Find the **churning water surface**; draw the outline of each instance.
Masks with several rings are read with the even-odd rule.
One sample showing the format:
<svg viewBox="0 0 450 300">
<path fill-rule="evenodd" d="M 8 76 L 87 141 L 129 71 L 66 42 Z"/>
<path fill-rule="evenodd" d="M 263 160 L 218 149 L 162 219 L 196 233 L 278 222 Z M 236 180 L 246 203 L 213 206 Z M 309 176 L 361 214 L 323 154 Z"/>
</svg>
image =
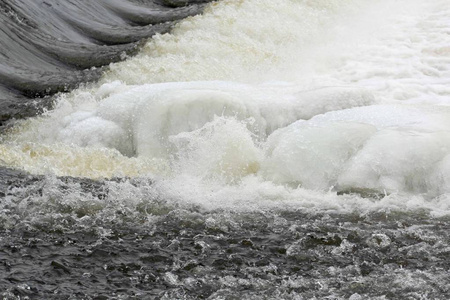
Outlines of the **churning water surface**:
<svg viewBox="0 0 450 300">
<path fill-rule="evenodd" d="M 1 279 L 6 300 L 26 297 L 86 299 L 378 299 L 447 299 L 450 295 L 450 22 L 450 2 L 442 0 L 313 1 L 225 0 L 209 4 L 202 15 L 187 18 L 175 26 L 170 34 L 159 34 L 145 44 L 136 56 L 111 65 L 98 81 L 57 97 L 54 108 L 35 118 L 18 122 L 1 137 L 0 165 L 33 174 L 9 185 L 0 204 L 0 212 L 5 274 Z"/>
</svg>

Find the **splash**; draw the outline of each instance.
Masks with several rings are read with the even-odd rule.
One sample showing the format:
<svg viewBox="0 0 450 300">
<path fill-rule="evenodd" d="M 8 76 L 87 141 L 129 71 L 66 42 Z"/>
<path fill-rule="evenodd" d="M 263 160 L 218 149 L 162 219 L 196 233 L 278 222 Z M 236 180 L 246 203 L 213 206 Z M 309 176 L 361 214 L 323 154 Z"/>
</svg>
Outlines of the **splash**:
<svg viewBox="0 0 450 300">
<path fill-rule="evenodd" d="M 349 200 L 335 193 L 356 193 L 360 195 L 390 195 L 404 204 L 419 196 L 425 208 L 429 199 L 444 199 L 450 192 L 450 129 L 448 51 L 444 43 L 447 33 L 444 25 L 450 13 L 449 3 L 437 0 L 426 3 L 422 1 L 282 1 L 250 0 L 219 2 L 209 5 L 202 16 L 191 17 L 178 24 L 171 34 L 158 35 L 146 44 L 137 56 L 113 65 L 97 84 L 60 96 L 55 109 L 39 117 L 20 123 L 4 137 L 0 146 L 1 164 L 39 174 L 51 174 L 93 178 L 130 177 L 157 177 L 155 186 L 167 196 L 176 193 L 183 201 L 224 203 L 254 202 L 296 200 L 304 204 L 331 207 Z M 356 203 L 366 202 L 358 195 Z"/>
</svg>

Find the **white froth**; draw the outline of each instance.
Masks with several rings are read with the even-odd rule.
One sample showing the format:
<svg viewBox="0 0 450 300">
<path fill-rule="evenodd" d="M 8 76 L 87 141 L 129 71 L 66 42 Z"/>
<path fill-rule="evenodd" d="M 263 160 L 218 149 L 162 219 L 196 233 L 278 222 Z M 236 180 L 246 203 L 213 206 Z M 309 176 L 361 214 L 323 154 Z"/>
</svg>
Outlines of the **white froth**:
<svg viewBox="0 0 450 300">
<path fill-rule="evenodd" d="M 388 193 L 402 192 L 427 193 L 435 195 L 449 192 L 448 187 L 440 182 L 445 172 L 439 171 L 443 174 L 436 177 L 436 168 L 441 169 L 443 161 L 450 151 L 449 110 L 444 107 L 439 114 L 434 110 L 428 111 L 423 107 L 396 106 L 381 105 L 355 108 L 333 112 L 318 116 L 308 121 L 300 121 L 277 131 L 269 137 L 267 144 L 267 158 L 264 172 L 267 177 L 275 181 L 297 185 L 312 189 L 324 189 L 332 187 L 342 190 L 364 190 Z"/>
<path fill-rule="evenodd" d="M 444 204 L 450 192 L 450 52 L 448 44 L 448 20 L 450 16 L 450 3 L 444 0 L 314 1 L 225 0 L 209 5 L 202 16 L 191 17 L 178 24 L 172 34 L 159 35 L 149 41 L 136 57 L 113 65 L 97 85 L 61 96 L 55 109 L 43 116 L 20 123 L 0 144 L 1 164 L 35 173 L 92 177 L 147 176 L 160 178 L 155 187 L 163 197 L 173 197 L 214 207 L 239 203 L 298 203 L 330 209 L 354 209 L 358 203 L 370 207 L 396 206 L 400 209 L 422 207 L 444 211 L 448 209 Z M 375 203 L 357 196 L 337 196 L 336 192 L 390 195 Z"/>
</svg>

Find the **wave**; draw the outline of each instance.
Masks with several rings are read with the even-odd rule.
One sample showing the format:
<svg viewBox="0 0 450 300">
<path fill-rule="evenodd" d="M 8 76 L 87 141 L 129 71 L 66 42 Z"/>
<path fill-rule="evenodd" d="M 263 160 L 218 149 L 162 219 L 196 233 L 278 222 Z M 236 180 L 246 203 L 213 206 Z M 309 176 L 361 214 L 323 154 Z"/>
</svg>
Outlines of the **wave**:
<svg viewBox="0 0 450 300">
<path fill-rule="evenodd" d="M 335 206 L 326 193 L 381 197 L 400 194 L 403 202 L 413 206 L 409 200 L 419 195 L 423 208 L 429 199 L 447 199 L 450 188 L 448 86 L 449 74 L 446 68 L 448 51 L 443 42 L 447 33 L 444 26 L 449 5 L 440 0 L 430 3 L 400 1 L 394 4 L 387 0 L 377 2 L 348 0 L 343 2 L 324 0 L 315 2 L 286 0 L 281 3 L 264 0 L 230 1 L 208 5 L 202 15 L 184 20 L 176 25 L 169 34 L 157 35 L 146 43 L 135 56 L 110 65 L 108 70 L 96 83 L 59 96 L 54 109 L 39 117 L 20 122 L 2 137 L 0 147 L 1 165 L 27 171 L 33 174 L 49 174 L 97 179 L 117 177 L 149 177 L 168 184 L 162 188 L 166 196 L 177 190 L 183 201 L 190 199 L 209 199 L 217 205 L 223 198 L 246 202 L 267 197 L 281 201 L 297 197 L 301 190 L 325 195 L 317 203 Z M 110 1 L 99 6 L 116 12 L 118 8 Z"/>
</svg>

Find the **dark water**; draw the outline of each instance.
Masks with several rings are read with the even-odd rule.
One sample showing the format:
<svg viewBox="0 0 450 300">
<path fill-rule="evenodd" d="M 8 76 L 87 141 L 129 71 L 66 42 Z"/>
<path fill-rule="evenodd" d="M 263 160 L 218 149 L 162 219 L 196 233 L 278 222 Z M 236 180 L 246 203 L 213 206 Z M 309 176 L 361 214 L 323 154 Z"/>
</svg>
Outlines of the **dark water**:
<svg viewBox="0 0 450 300">
<path fill-rule="evenodd" d="M 71 178 L 33 177 L 10 170 L 4 170 L 1 177 L 2 196 L 0 265 L 2 269 L 0 280 L 3 299 L 447 299 L 450 294 L 450 227 L 448 218 L 432 218 L 426 211 L 404 212 L 367 212 L 327 213 L 301 209 L 260 209 L 252 211 L 208 210 L 151 195 L 152 182 L 147 179 L 117 179 L 110 181 L 93 181 Z"/>
<path fill-rule="evenodd" d="M 168 32 L 173 24 L 178 20 L 201 12 L 205 1 L 150 0 L 101 0 L 97 1 L 55 0 L 1 0 L 0 6 L 0 122 L 2 123 L 12 118 L 19 118 L 33 116 L 43 108 L 51 105 L 51 100 L 42 97 L 76 87 L 79 83 L 95 80 L 101 75 L 103 66 L 123 59 L 137 51 L 140 41 L 155 34 Z"/>
</svg>

